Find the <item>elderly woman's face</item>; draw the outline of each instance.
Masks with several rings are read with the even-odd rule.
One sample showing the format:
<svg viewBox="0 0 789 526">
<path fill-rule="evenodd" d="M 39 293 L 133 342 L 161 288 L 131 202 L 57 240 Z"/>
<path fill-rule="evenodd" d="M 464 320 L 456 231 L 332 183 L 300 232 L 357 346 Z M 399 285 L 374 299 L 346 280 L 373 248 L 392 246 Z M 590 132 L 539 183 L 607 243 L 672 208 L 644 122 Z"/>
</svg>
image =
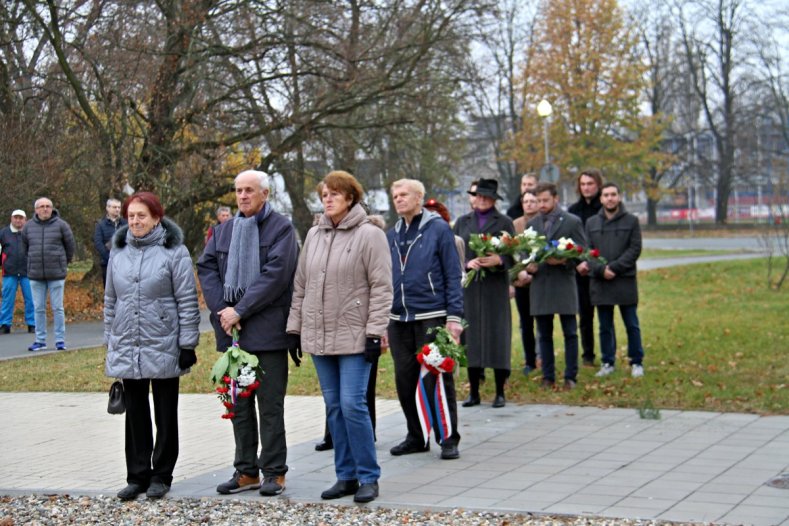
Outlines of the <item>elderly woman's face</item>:
<svg viewBox="0 0 789 526">
<path fill-rule="evenodd" d="M 127 212 L 129 229 L 134 237 L 139 238 L 143 237 L 149 233 L 159 222 L 159 218 L 154 218 L 149 209 L 145 204 L 139 201 L 134 201 L 128 205 Z"/>
<path fill-rule="evenodd" d="M 347 214 L 353 201 L 351 197 L 338 190 L 331 189 L 324 185 L 321 192 L 321 198 L 324 208 L 324 212 L 336 225 Z"/>
<path fill-rule="evenodd" d="M 480 211 L 480 212 L 484 212 L 494 207 L 495 203 L 495 199 L 491 197 L 480 195 L 478 194 L 476 197 L 476 209 Z"/>
</svg>

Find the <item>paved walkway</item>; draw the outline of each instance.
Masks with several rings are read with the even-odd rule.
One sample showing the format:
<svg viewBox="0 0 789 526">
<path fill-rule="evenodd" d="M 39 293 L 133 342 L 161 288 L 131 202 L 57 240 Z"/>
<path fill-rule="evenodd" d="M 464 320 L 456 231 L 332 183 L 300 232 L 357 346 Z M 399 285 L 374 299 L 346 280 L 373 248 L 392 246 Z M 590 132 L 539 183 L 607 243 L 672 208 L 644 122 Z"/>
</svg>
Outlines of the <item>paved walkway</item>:
<svg viewBox="0 0 789 526">
<path fill-rule="evenodd" d="M 755 415 L 663 410 L 660 420 L 641 420 L 635 410 L 542 405 L 460 408 L 461 459 L 453 461 L 440 461 L 436 445 L 429 453 L 392 458 L 387 451 L 403 437 L 405 426 L 397 401 L 379 400 L 378 453 L 383 472 L 378 505 L 439 510 L 456 508 L 705 522 L 789 526 L 789 490 L 767 486 L 766 481 L 789 471 L 789 416 L 761 417 Z M 4 422 L 0 435 L 0 494 L 56 493 L 83 494 L 114 494 L 124 485 L 123 418 L 106 414 L 106 395 L 98 393 L 0 393 L 0 409 Z M 182 395 L 180 407 L 181 452 L 170 497 L 263 498 L 250 491 L 233 497 L 218 497 L 213 488 L 232 474 L 233 439 L 230 423 L 219 418 L 221 408 L 213 395 Z M 320 398 L 288 396 L 286 400 L 286 427 L 288 431 L 290 469 L 284 497 L 296 502 L 319 502 L 319 492 L 334 483 L 333 454 L 314 452 L 313 445 L 323 433 L 323 408 Z M 350 496 L 334 503 L 352 504 Z"/>
</svg>

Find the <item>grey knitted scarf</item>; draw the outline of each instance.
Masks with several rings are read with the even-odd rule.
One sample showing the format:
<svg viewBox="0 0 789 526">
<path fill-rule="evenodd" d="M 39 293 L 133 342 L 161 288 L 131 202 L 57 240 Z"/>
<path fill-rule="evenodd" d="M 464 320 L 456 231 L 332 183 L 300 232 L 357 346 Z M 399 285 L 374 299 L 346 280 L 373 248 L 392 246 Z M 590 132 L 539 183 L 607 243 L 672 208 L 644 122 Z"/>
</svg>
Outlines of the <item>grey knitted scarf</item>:
<svg viewBox="0 0 789 526">
<path fill-rule="evenodd" d="M 228 303 L 236 303 L 242 298 L 247 289 L 260 274 L 259 234 L 256 215 L 246 218 L 239 214 L 234 220 L 228 256 L 228 260 L 223 291 L 224 300 Z"/>
</svg>

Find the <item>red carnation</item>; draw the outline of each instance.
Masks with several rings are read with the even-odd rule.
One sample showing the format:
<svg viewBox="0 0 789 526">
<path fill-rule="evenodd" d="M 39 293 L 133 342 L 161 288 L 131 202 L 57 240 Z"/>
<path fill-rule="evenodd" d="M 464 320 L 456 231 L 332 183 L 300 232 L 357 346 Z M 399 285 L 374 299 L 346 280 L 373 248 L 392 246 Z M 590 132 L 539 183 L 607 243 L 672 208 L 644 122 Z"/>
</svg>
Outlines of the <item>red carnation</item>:
<svg viewBox="0 0 789 526">
<path fill-rule="evenodd" d="M 230 412 L 222 415 L 221 418 L 226 419 L 231 419 L 235 417 L 236 415 L 235 413 L 231 412 Z"/>
<path fill-rule="evenodd" d="M 253 383 L 248 386 L 247 389 L 252 390 L 256 390 L 260 385 L 260 381 L 256 379 Z"/>
<path fill-rule="evenodd" d="M 599 257 L 600 253 L 598 249 L 593 249 L 590 251 L 590 255 L 595 258 Z"/>
<path fill-rule="evenodd" d="M 235 405 L 231 402 L 226 401 L 222 404 L 228 409 L 232 409 L 234 406 Z"/>
<path fill-rule="evenodd" d="M 229 389 L 226 387 L 217 387 L 216 390 L 217 393 L 221 394 L 225 394 L 229 392 Z"/>
<path fill-rule="evenodd" d="M 228 384 L 231 382 L 231 378 L 227 375 L 224 375 L 222 379 L 222 382 L 226 384 Z"/>
<path fill-rule="evenodd" d="M 580 246 L 576 246 L 576 251 L 580 254 L 584 253 L 583 252 L 583 248 Z"/>
<path fill-rule="evenodd" d="M 252 391 L 246 390 L 246 389 L 240 392 L 239 392 L 238 396 L 242 398 L 248 398 L 252 395 Z"/>
<path fill-rule="evenodd" d="M 572 243 L 567 243 L 566 248 L 568 250 L 572 250 L 574 246 Z"/>
</svg>

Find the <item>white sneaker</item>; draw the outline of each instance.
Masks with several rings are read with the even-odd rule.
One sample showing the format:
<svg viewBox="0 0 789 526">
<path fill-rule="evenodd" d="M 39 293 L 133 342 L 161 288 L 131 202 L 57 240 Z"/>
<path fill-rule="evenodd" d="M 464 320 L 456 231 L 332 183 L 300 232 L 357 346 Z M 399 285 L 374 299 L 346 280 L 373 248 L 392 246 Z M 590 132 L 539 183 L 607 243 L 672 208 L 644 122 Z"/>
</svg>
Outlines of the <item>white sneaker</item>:
<svg viewBox="0 0 789 526">
<path fill-rule="evenodd" d="M 634 378 L 639 378 L 644 376 L 644 371 L 643 366 L 638 364 L 635 364 L 631 366 L 631 376 Z"/>
<path fill-rule="evenodd" d="M 615 371 L 615 369 L 613 365 L 607 363 L 603 363 L 601 366 L 600 370 L 594 375 L 597 377 L 603 377 L 607 376 L 611 374 Z"/>
</svg>

